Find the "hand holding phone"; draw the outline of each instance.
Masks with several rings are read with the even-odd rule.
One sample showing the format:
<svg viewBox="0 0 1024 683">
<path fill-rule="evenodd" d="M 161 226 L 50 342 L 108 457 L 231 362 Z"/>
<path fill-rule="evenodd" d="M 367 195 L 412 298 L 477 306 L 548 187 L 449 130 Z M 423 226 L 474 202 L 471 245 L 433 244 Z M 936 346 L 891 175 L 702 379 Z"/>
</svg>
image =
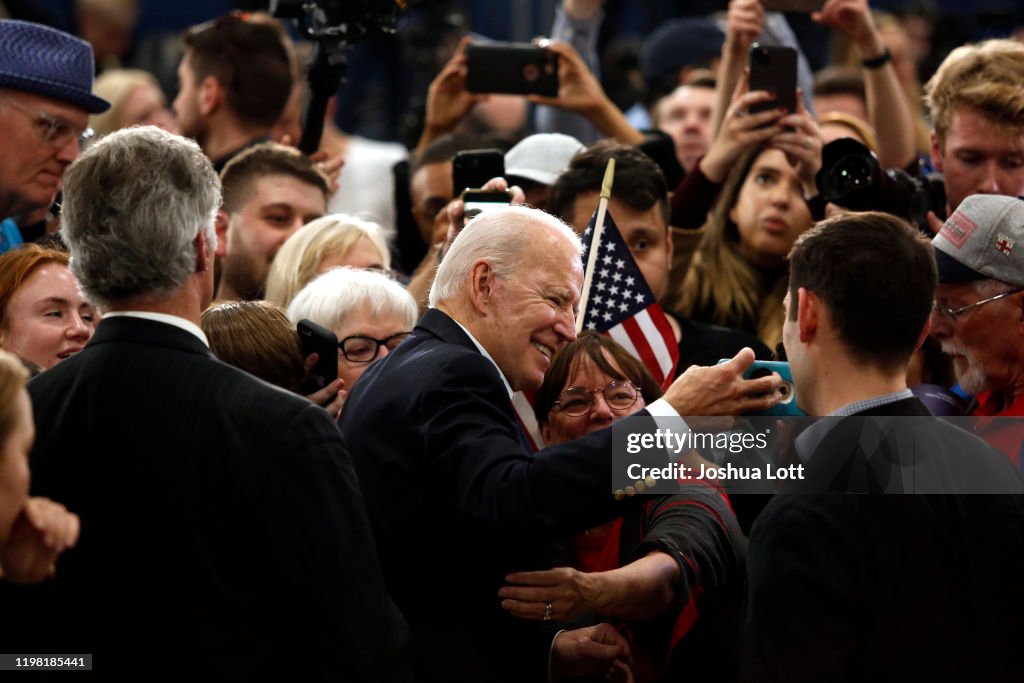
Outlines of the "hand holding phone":
<svg viewBox="0 0 1024 683">
<path fill-rule="evenodd" d="M 467 189 L 462 193 L 463 207 L 463 226 L 484 211 L 498 207 L 511 205 L 512 195 L 509 191 Z"/>
<path fill-rule="evenodd" d="M 311 353 L 316 353 L 318 357 L 314 366 L 308 374 L 301 390 L 304 395 L 309 395 L 323 388 L 338 378 L 338 340 L 336 335 L 331 331 L 307 319 L 301 319 L 296 326 L 299 337 L 303 358 L 308 357 Z"/>
<path fill-rule="evenodd" d="M 777 372 L 782 379 L 782 384 L 778 391 L 781 399 L 779 403 L 768 410 L 749 413 L 749 415 L 762 416 L 802 416 L 806 414 L 797 406 L 797 391 L 794 383 L 790 366 L 788 362 L 754 360 L 753 364 L 744 372 L 744 379 L 755 379 L 768 376 Z M 720 359 L 718 365 L 727 362 L 732 359 Z"/>
</svg>

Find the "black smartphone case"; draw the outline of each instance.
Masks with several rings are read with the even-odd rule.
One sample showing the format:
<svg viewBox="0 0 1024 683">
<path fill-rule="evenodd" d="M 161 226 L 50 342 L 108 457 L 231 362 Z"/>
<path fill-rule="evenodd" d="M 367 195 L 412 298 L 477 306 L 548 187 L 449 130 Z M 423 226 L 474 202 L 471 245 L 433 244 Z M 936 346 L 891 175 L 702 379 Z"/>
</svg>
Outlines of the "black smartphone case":
<svg viewBox="0 0 1024 683">
<path fill-rule="evenodd" d="M 794 113 L 796 109 L 796 89 L 797 59 L 796 50 L 788 47 L 764 46 L 756 43 L 750 49 L 750 72 L 749 91 L 762 90 L 773 92 L 776 99 L 750 106 L 750 113 L 756 113 L 779 107 L 786 107 L 788 113 Z"/>
<path fill-rule="evenodd" d="M 297 330 L 300 340 L 303 358 L 314 352 L 318 353 L 318 361 L 307 377 L 302 388 L 303 394 L 309 394 L 319 390 L 337 378 L 339 349 L 337 336 L 331 331 L 306 319 L 298 321 Z"/>
<path fill-rule="evenodd" d="M 466 189 L 479 189 L 489 180 L 496 177 L 504 177 L 504 154 L 497 149 L 466 150 L 455 154 L 452 161 L 453 186 L 456 196 Z"/>
<path fill-rule="evenodd" d="M 487 43 L 469 45 L 466 50 L 468 69 L 466 84 L 467 90 L 474 93 L 531 94 L 553 97 L 558 94 L 558 70 L 557 55 L 541 48 L 527 43 Z"/>
</svg>

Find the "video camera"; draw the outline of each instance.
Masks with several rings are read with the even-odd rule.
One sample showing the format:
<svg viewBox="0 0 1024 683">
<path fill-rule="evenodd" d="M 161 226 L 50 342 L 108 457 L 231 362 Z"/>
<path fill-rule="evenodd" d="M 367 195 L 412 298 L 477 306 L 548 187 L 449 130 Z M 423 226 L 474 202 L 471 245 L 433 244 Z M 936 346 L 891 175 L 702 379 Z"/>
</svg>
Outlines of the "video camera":
<svg viewBox="0 0 1024 683">
<path fill-rule="evenodd" d="M 310 39 L 317 40 L 324 38 L 340 38 L 350 43 L 364 38 L 376 32 L 395 32 L 400 11 L 406 7 L 406 0 L 271 0 L 270 11 L 275 18 L 294 19 L 299 27 Z"/>
<path fill-rule="evenodd" d="M 883 170 L 874 154 L 866 146 L 851 138 L 840 138 L 825 145 L 822 150 L 822 166 L 816 177 L 816 185 L 823 198 L 841 207 L 855 211 L 877 210 L 896 215 L 914 223 L 926 234 L 930 236 L 926 214 L 930 211 L 944 221 L 946 201 L 944 187 L 941 176 L 935 175 L 923 178 L 915 177 L 900 169 Z"/>
<path fill-rule="evenodd" d="M 406 7 L 406 0 L 271 0 L 270 11 L 275 18 L 293 19 L 299 31 L 316 44 L 307 76 L 312 96 L 306 109 L 299 149 L 306 154 L 312 154 L 319 148 L 327 102 L 344 80 L 347 66 L 347 52 L 354 43 L 377 33 L 395 33 L 400 12 Z"/>
</svg>

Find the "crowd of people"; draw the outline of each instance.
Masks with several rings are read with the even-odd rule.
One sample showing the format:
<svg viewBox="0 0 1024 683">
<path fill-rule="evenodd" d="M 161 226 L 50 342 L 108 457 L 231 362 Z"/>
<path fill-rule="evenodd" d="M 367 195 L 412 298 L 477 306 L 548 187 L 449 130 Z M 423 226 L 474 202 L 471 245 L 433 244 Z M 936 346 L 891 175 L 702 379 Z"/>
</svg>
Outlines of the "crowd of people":
<svg viewBox="0 0 1024 683">
<path fill-rule="evenodd" d="M 82 654 L 104 679 L 273 676 L 362 681 L 624 681 L 1019 680 L 1014 644 L 1024 621 L 1024 391 L 1024 42 L 999 37 L 956 47 L 922 86 L 906 49 L 907 27 L 860 0 L 825 0 L 809 19 L 833 34 L 848 56 L 813 75 L 786 18 L 754 0 L 731 0 L 720 17 L 674 19 L 650 34 L 640 51 L 644 96 L 621 103 L 601 80 L 597 50 L 604 0 L 562 0 L 544 49 L 557 66 L 557 96 L 469 92 L 469 35 L 444 43 L 412 148 L 351 136 L 335 126 L 336 101 L 327 107 L 319 150 L 299 152 L 308 100 L 303 44 L 269 14 L 235 12 L 191 28 L 181 36 L 174 98 L 145 70 L 95 66 L 99 45 L 37 22 L 0 18 L 0 652 Z M 663 479 L 622 474 L 623 430 L 740 432 L 752 417 L 782 410 L 794 395 L 799 420 L 778 421 L 772 449 L 629 452 L 638 468 L 729 469 L 739 462 L 801 471 L 801 480 L 763 486 L 683 475 Z M 755 43 L 797 48 L 795 107 L 778 107 L 777 93 L 751 88 L 750 55 Z M 506 171 L 471 188 L 457 187 L 457 154 L 496 149 Z M 477 213 L 464 189 L 481 189 L 504 200 Z M 871 184 L 839 193 L 842 179 L 864 167 Z M 312 327 L 330 342 L 311 350 L 299 332 Z"/>
</svg>

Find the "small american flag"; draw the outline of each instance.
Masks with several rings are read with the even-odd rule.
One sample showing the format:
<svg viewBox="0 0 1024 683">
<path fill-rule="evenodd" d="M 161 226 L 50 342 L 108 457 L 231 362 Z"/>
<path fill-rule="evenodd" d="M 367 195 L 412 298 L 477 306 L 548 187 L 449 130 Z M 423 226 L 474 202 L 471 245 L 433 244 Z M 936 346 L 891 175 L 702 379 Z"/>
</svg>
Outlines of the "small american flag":
<svg viewBox="0 0 1024 683">
<path fill-rule="evenodd" d="M 611 213 L 606 213 L 590 287 L 583 316 L 583 329 L 601 332 L 609 336 L 646 365 L 658 382 L 665 388 L 672 383 L 679 357 L 678 347 L 675 336 L 664 312 L 654 297 L 612 218 Z M 584 251 L 583 262 L 587 265 L 597 217 L 596 211 L 583 234 Z"/>
</svg>

